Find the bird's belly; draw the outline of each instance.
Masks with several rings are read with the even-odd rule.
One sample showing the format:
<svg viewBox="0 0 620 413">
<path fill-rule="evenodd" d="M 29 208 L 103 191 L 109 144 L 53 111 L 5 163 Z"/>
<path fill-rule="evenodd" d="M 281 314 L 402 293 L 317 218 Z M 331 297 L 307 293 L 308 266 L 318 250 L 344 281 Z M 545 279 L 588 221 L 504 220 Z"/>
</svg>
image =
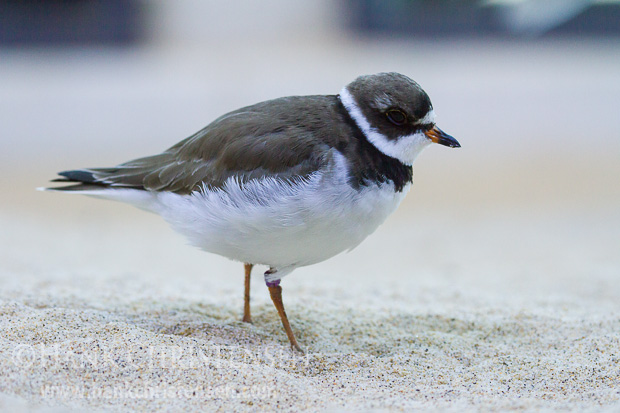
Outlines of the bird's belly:
<svg viewBox="0 0 620 413">
<path fill-rule="evenodd" d="M 186 236 L 192 244 L 204 250 L 243 262 L 268 265 L 275 268 L 296 267 L 317 263 L 356 246 L 371 233 L 393 212 L 404 197 L 409 187 L 400 192 L 395 192 L 392 184 L 372 185 L 357 191 L 342 181 L 330 182 L 319 175 L 293 184 L 269 179 L 242 184 L 232 183 L 223 189 L 185 195 L 162 193 L 158 195 L 158 213 L 166 219 L 174 229 Z"/>
</svg>

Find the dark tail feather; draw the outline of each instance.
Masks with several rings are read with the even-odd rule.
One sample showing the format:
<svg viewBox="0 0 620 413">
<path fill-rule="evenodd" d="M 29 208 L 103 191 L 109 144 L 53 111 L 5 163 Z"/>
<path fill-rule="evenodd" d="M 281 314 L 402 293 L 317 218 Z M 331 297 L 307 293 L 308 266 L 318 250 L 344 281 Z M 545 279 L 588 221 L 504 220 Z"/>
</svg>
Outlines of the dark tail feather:
<svg viewBox="0 0 620 413">
<path fill-rule="evenodd" d="M 97 181 L 97 180 L 92 172 L 87 170 L 73 170 L 60 172 L 57 174 L 64 178 L 58 178 L 51 181 L 53 182 L 72 182 L 93 183 Z"/>
<path fill-rule="evenodd" d="M 51 180 L 51 182 L 72 183 L 76 184 L 62 187 L 50 188 L 40 188 L 44 189 L 64 191 L 79 191 L 96 190 L 111 187 L 138 189 L 144 189 L 141 179 L 142 175 L 140 173 L 134 174 L 128 174 L 120 175 L 125 181 L 120 181 L 115 174 L 119 173 L 119 168 L 94 168 L 87 169 L 64 171 L 57 173 L 62 177 Z"/>
<path fill-rule="evenodd" d="M 62 187 L 50 188 L 40 188 L 45 190 L 68 191 L 80 191 L 101 189 L 110 185 L 100 181 L 95 177 L 93 172 L 89 170 L 71 170 L 57 173 L 63 178 L 52 179 L 51 182 L 75 183 L 77 184 Z"/>
<path fill-rule="evenodd" d="M 76 183 L 78 184 L 58 187 L 39 188 L 39 190 L 52 191 L 63 191 L 70 192 L 74 191 L 76 192 L 94 190 L 99 190 L 108 187 L 108 185 L 95 183 L 91 184 L 87 183 L 86 184 L 80 183 Z M 54 182 L 70 182 L 60 179 L 51 181 Z"/>
</svg>

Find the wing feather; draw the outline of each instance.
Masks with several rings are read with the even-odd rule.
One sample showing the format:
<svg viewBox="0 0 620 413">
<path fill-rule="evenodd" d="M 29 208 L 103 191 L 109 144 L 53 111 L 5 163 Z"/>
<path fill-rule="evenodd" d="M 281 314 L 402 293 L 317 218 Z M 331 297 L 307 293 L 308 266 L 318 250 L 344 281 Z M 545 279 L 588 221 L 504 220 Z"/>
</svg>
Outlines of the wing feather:
<svg viewBox="0 0 620 413">
<path fill-rule="evenodd" d="M 63 182 L 77 182 L 114 187 L 138 188 L 153 191 L 167 191 L 185 194 L 207 187 L 222 187 L 228 178 L 234 177 L 242 182 L 270 176 L 289 181 L 300 176 L 304 177 L 316 171 L 328 162 L 332 147 L 342 144 L 334 140 L 334 136 L 342 135 L 342 131 L 331 129 L 325 117 L 338 116 L 333 107 L 337 101 L 336 96 L 314 96 L 310 97 L 288 97 L 260 103 L 222 116 L 200 131 L 160 154 L 131 160 L 112 168 L 91 168 L 60 173 Z"/>
</svg>

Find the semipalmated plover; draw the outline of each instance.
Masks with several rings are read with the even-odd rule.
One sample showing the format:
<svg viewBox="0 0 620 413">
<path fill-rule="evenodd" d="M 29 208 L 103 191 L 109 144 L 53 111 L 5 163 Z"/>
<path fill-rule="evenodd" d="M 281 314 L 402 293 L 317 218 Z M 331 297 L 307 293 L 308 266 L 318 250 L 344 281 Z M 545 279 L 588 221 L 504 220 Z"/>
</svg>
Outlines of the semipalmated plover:
<svg viewBox="0 0 620 413">
<path fill-rule="evenodd" d="M 412 164 L 420 152 L 432 142 L 451 147 L 460 147 L 456 140 L 436 127 L 434 111 L 429 97 L 416 82 L 399 73 L 381 73 L 358 78 L 343 88 L 339 95 L 290 96 L 272 100 L 239 109 L 221 116 L 203 129 L 160 154 L 137 159 L 110 168 L 90 168 L 60 172 L 58 182 L 70 182 L 75 184 L 50 189 L 87 195 L 125 202 L 161 215 L 173 228 L 187 237 L 192 244 L 204 250 L 245 263 L 244 321 L 251 321 L 249 302 L 250 273 L 254 264 L 268 265 L 264 278 L 292 347 L 301 351 L 289 324 L 282 301 L 280 280 L 296 268 L 320 262 L 346 250 L 351 250 L 375 230 L 395 210 L 410 188 L 412 181 Z"/>
</svg>

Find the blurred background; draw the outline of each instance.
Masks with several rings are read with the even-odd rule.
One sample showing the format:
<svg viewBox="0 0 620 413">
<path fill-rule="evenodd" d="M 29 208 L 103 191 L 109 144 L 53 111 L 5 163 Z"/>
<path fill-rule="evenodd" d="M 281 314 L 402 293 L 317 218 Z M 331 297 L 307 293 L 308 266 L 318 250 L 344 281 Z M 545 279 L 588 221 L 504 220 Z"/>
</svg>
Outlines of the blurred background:
<svg viewBox="0 0 620 413">
<path fill-rule="evenodd" d="M 31 252 L 49 252 L 44 268 L 61 268 L 70 256 L 75 265 L 112 265 L 115 270 L 136 269 L 154 252 L 138 248 L 144 229 L 165 228 L 157 219 L 125 206 L 82 198 L 34 192 L 64 169 L 112 165 L 161 151 L 198 130 L 223 113 L 256 102 L 286 95 L 334 94 L 359 75 L 396 70 L 418 81 L 431 97 L 442 129 L 459 139 L 462 149 L 430 148 L 416 161 L 414 190 L 378 237 L 355 255 L 376 274 L 386 263 L 373 264 L 371 250 L 382 249 L 389 238 L 399 240 L 389 260 L 397 261 L 396 254 L 409 254 L 408 246 L 416 246 L 414 257 L 421 267 L 468 262 L 484 276 L 496 272 L 502 261 L 516 268 L 515 278 L 527 273 L 532 257 L 542 260 L 552 272 L 574 267 L 579 258 L 585 275 L 591 262 L 603 265 L 605 274 L 618 274 L 620 240 L 620 0 L 503 0 L 436 1 L 420 0 L 300 1 L 110 0 L 0 0 L 0 161 L 2 166 L 1 219 L 5 267 L 19 274 L 33 265 Z M 181 252 L 187 262 L 215 260 L 203 254 Z M 162 272 L 171 271 L 170 257 L 152 257 Z M 487 262 L 493 256 L 497 263 L 481 269 L 473 262 Z M 159 252 L 167 249 L 164 235 L 157 239 Z M 106 258 L 117 256 L 118 268 Z"/>
</svg>

